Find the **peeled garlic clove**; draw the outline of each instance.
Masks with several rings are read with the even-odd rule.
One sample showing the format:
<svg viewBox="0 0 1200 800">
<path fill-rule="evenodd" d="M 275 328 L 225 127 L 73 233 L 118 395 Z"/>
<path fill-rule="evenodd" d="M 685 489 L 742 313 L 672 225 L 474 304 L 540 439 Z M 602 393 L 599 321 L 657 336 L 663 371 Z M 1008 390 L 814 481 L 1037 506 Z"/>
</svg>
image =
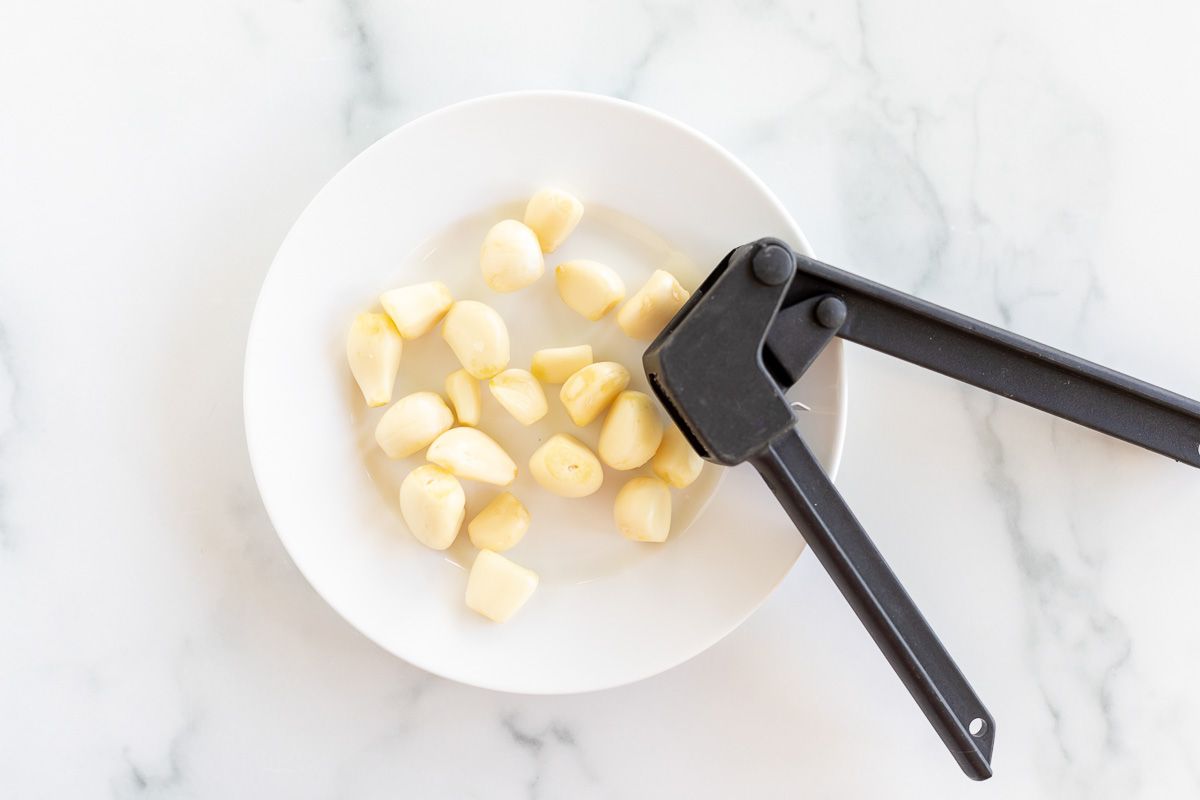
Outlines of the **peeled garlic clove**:
<svg viewBox="0 0 1200 800">
<path fill-rule="evenodd" d="M 617 470 L 630 470 L 641 466 L 651 459 L 660 446 L 663 436 L 663 426 L 654 400 L 644 393 L 636 391 L 623 391 L 614 400 L 601 428 L 598 449 L 600 460 Z"/>
<path fill-rule="evenodd" d="M 423 335 L 433 328 L 452 305 L 453 299 L 449 288 L 442 282 L 434 281 L 404 287 L 384 292 L 380 297 L 381 304 L 405 339 L 413 339 Z"/>
<path fill-rule="evenodd" d="M 509 292 L 518 290 L 535 282 L 544 272 L 544 260 L 537 236 L 529 227 L 515 220 L 503 220 L 492 227 L 486 235 L 480 252 L 480 266 L 485 281 L 492 290 L 499 292 Z"/>
<path fill-rule="evenodd" d="M 402 482 L 399 497 L 402 517 L 415 538 L 423 544 L 433 549 L 444 550 L 453 542 L 457 535 L 465 515 L 465 493 L 460 483 L 453 475 L 437 466 L 423 465 L 411 471 Z"/>
<path fill-rule="evenodd" d="M 347 357 L 352 374 L 369 407 L 385 406 L 391 399 L 401 357 L 403 341 L 389 317 L 381 313 L 365 312 L 356 316 L 352 323 L 347 342 Z"/>
<path fill-rule="evenodd" d="M 567 379 L 560 392 L 560 398 L 573 422 L 578 426 L 585 426 L 591 423 L 630 382 L 630 374 L 626 368 L 615 362 L 597 362 L 584 367 Z"/>
<path fill-rule="evenodd" d="M 485 549 L 480 551 L 476 557 L 468 576 L 465 601 L 469 608 L 496 622 L 504 622 L 511 618 L 527 601 L 538 586 L 538 575 L 497 553 Z"/>
<path fill-rule="evenodd" d="M 460 369 L 450 374 L 446 379 L 445 386 L 446 392 L 454 408 L 454 412 L 459 424 L 473 427 L 478 425 L 481 412 L 481 390 L 478 382 L 465 370 Z"/>
<path fill-rule="evenodd" d="M 548 410 L 547 400 L 544 391 L 533 375 L 522 369 L 508 369 L 489 380 L 489 390 L 498 402 L 522 425 L 528 426 L 545 416 Z"/>
<path fill-rule="evenodd" d="M 556 434 L 540 446 L 532 455 L 529 464 L 531 474 L 539 484 L 548 490 L 563 497 L 576 498 L 591 495 L 601 487 L 603 480 L 603 469 L 597 457 L 579 440 L 567 434 Z"/>
<path fill-rule="evenodd" d="M 651 461 L 651 468 L 657 476 L 674 488 L 685 488 L 695 481 L 703 468 L 703 460 L 693 449 L 679 429 L 673 425 L 669 425 L 663 436 L 661 444 Z"/>
<path fill-rule="evenodd" d="M 581 345 L 568 347 L 543 349 L 533 353 L 531 365 L 532 374 L 542 383 L 562 384 L 573 374 L 593 362 L 593 352 L 590 345 Z"/>
<path fill-rule="evenodd" d="M 529 529 L 531 519 L 528 511 L 515 496 L 508 492 L 504 492 L 498 495 L 468 523 L 468 531 L 471 542 L 477 549 L 504 552 L 518 543 Z"/>
<path fill-rule="evenodd" d="M 376 427 L 375 438 L 388 457 L 395 459 L 406 457 L 424 448 L 453 425 L 454 417 L 439 394 L 425 391 L 411 394 L 400 399 L 384 413 Z"/>
<path fill-rule="evenodd" d="M 625 298 L 625 286 L 618 274 L 609 267 L 596 261 L 584 260 L 563 262 L 555 268 L 556 287 L 561 298 L 567 306 L 589 320 L 594 321 L 599 320 Z"/>
<path fill-rule="evenodd" d="M 511 458 L 491 437 L 475 428 L 461 427 L 450 429 L 436 438 L 430 446 L 426 456 L 427 460 L 442 467 L 458 477 L 504 486 L 511 484 L 517 474 L 517 467 Z"/>
<path fill-rule="evenodd" d="M 548 253 L 553 252 L 572 232 L 582 217 L 585 208 L 578 199 L 564 191 L 552 188 L 544 188 L 536 193 L 527 204 L 524 216 L 524 224 L 534 231 L 540 243 L 542 251 Z"/>
<path fill-rule="evenodd" d="M 620 489 L 615 500 L 614 513 L 618 529 L 628 539 L 643 542 L 664 542 L 669 535 L 671 518 L 671 497 L 669 488 L 665 482 L 656 477 L 644 476 L 633 478 Z"/>
<path fill-rule="evenodd" d="M 495 310 L 481 302 L 468 300 L 454 303 L 446 315 L 442 330 L 442 335 L 466 371 L 476 379 L 487 379 L 497 374 L 508 365 L 510 352 L 508 331 L 503 320 Z"/>
<path fill-rule="evenodd" d="M 617 316 L 617 323 L 625 333 L 635 339 L 652 340 L 691 296 L 671 274 L 662 270 L 656 270 L 647 281 L 620 309 Z"/>
</svg>

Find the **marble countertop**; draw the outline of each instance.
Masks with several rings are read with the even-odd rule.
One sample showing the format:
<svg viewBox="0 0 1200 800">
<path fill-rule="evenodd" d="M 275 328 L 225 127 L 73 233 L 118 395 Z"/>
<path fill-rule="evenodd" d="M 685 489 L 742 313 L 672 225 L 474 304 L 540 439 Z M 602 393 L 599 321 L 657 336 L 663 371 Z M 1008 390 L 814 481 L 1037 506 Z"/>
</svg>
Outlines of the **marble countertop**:
<svg viewBox="0 0 1200 800">
<path fill-rule="evenodd" d="M 735 633 L 686 665 L 633 686 L 576 697 L 520 697 L 467 688 L 426 674 L 384 653 L 345 624 L 308 586 L 283 552 L 260 505 L 244 449 L 240 400 L 242 349 L 257 289 L 276 247 L 307 200 L 356 152 L 396 126 L 451 101 L 513 88 L 572 88 L 607 93 L 653 106 L 707 132 L 742 158 L 778 192 L 824 260 L 1194 397 L 1200 396 L 1200 264 L 1196 246 L 1200 177 L 1200 10 L 1180 0 L 1144 6 L 1062 0 L 959 4 L 923 2 L 688 2 L 384 3 L 353 0 L 7 4 L 0 12 L 0 738 L 0 795 L 16 798 L 773 798 L 1180 798 L 1200 795 L 1200 528 L 1200 473 L 873 353 L 849 347 L 850 423 L 840 487 L 999 721 L 993 780 L 976 785 L 963 778 L 815 560 L 806 555 L 768 603 Z"/>
</svg>

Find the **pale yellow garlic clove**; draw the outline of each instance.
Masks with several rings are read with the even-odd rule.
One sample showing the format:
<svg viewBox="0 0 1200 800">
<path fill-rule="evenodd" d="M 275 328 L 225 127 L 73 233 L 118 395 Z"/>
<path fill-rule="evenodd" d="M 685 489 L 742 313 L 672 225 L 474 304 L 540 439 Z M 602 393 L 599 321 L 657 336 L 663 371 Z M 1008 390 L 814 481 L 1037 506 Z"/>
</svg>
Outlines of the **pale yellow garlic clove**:
<svg viewBox="0 0 1200 800">
<path fill-rule="evenodd" d="M 450 429 L 436 438 L 429 447 L 426 456 L 427 460 L 444 468 L 457 477 L 503 486 L 511 484 L 517 474 L 516 464 L 497 442 L 477 428 L 459 427 Z"/>
<path fill-rule="evenodd" d="M 498 495 L 481 510 L 468 524 L 468 531 L 471 542 L 476 548 L 490 550 L 496 552 L 504 552 L 517 544 L 523 537 L 530 526 L 531 518 L 527 509 L 515 496 L 508 492 L 504 492 Z"/>
<path fill-rule="evenodd" d="M 597 321 L 619 304 L 625 298 L 625 286 L 619 275 L 609 267 L 596 261 L 584 260 L 573 260 L 558 265 L 555 270 L 556 287 L 561 298 L 567 306 L 589 320 Z"/>
<path fill-rule="evenodd" d="M 454 301 L 449 289 L 443 282 L 433 281 L 394 289 L 383 293 L 380 297 L 381 305 L 394 322 L 401 335 L 406 339 L 413 339 L 423 335 L 432 329 L 443 317 Z"/>
<path fill-rule="evenodd" d="M 584 206 L 577 198 L 562 190 L 551 188 L 544 188 L 536 193 L 527 204 L 524 216 L 524 223 L 535 232 L 543 252 L 551 253 L 569 236 L 583 216 Z"/>
<path fill-rule="evenodd" d="M 614 514 L 618 530 L 628 539 L 641 542 L 664 542 L 669 535 L 671 520 L 671 499 L 670 490 L 666 483 L 657 477 L 643 476 L 633 478 L 622 487 L 615 500 Z"/>
<path fill-rule="evenodd" d="M 529 459 L 530 473 L 539 484 L 548 490 L 563 497 L 576 498 L 591 495 L 601 487 L 603 480 L 603 469 L 599 461 L 589 448 L 577 439 L 567 434 L 556 434 L 540 446 Z"/>
<path fill-rule="evenodd" d="M 703 467 L 703 459 L 696 453 L 679 428 L 674 425 L 669 425 L 663 436 L 661 444 L 651 461 L 651 468 L 657 476 L 674 488 L 685 488 L 695 481 Z"/>
<path fill-rule="evenodd" d="M 489 389 L 494 398 L 521 424 L 527 426 L 539 420 L 546 415 L 548 408 L 545 394 L 535 377 L 527 371 L 518 369 L 508 369 L 489 380 Z"/>
<path fill-rule="evenodd" d="M 531 362 L 531 372 L 541 383 L 562 384 L 572 375 L 593 362 L 593 352 L 590 344 L 566 347 L 542 349 L 534 353 Z"/>
<path fill-rule="evenodd" d="M 403 340 L 391 320 L 384 314 L 373 312 L 365 312 L 355 316 L 347 340 L 347 357 L 351 372 L 368 406 L 375 407 L 386 405 L 391 399 L 401 357 Z"/>
<path fill-rule="evenodd" d="M 376 426 L 375 438 L 388 457 L 395 459 L 406 457 L 424 448 L 453 425 L 454 417 L 439 394 L 425 391 L 411 394 L 400 399 L 385 412 Z"/>
<path fill-rule="evenodd" d="M 415 538 L 423 544 L 433 549 L 443 550 L 449 547 L 456 537 L 465 515 L 465 493 L 459 481 L 447 471 L 439 467 L 427 464 L 416 468 L 409 473 L 401 484 L 399 496 L 402 517 Z"/>
<path fill-rule="evenodd" d="M 618 325 L 630 337 L 641 340 L 652 340 L 691 296 L 671 274 L 662 270 L 656 270 L 647 281 L 620 309 L 617 316 Z"/>
<path fill-rule="evenodd" d="M 560 392 L 560 398 L 573 422 L 578 426 L 585 426 L 591 423 L 630 382 L 630 374 L 626 368 L 615 362 L 597 362 L 584 367 L 567 379 Z"/>
<path fill-rule="evenodd" d="M 541 248 L 536 234 L 524 224 L 515 220 L 503 220 L 491 228 L 486 235 L 480 251 L 480 266 L 484 280 L 491 289 L 498 292 L 513 292 L 534 283 L 544 272 L 544 261 Z"/>
<path fill-rule="evenodd" d="M 636 391 L 623 391 L 614 400 L 602 425 L 597 449 L 600 459 L 610 467 L 620 470 L 630 470 L 641 466 L 652 458 L 662 442 L 663 426 L 655 401 L 644 393 Z"/>
<path fill-rule="evenodd" d="M 510 354 L 509 335 L 504 321 L 494 309 L 481 302 L 468 300 L 454 303 L 446 314 L 442 329 L 442 335 L 466 371 L 476 379 L 487 379 L 497 374 L 508 365 Z"/>
<path fill-rule="evenodd" d="M 468 576 L 465 600 L 467 607 L 496 622 L 504 622 L 510 619 L 528 600 L 537 588 L 538 574 L 490 550 L 485 549 L 478 552 Z"/>
<path fill-rule="evenodd" d="M 472 427 L 478 425 L 481 412 L 481 391 L 479 382 L 475 379 L 465 370 L 460 369 L 450 374 L 446 379 L 445 386 L 446 392 L 453 406 L 455 415 L 459 424 Z"/>
</svg>

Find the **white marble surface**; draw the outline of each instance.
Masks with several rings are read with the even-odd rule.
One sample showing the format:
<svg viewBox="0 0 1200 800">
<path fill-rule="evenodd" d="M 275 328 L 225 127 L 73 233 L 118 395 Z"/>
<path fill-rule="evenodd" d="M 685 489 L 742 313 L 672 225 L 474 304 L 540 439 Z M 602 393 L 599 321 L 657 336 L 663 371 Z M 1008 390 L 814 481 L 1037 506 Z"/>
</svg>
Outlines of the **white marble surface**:
<svg viewBox="0 0 1200 800">
<path fill-rule="evenodd" d="M 240 396 L 241 351 L 257 287 L 275 248 L 308 198 L 358 150 L 406 120 L 451 101 L 510 88 L 561 87 L 609 93 L 654 106 L 708 132 L 743 158 L 775 188 L 827 260 L 1187 394 L 1200 397 L 1200 270 L 1196 247 L 1200 176 L 1200 14 L 1194 4 L 1011 0 L 997 3 L 827 2 L 397 3 L 340 2 L 72 3 L 0 6 L 0 792 L 10 798 L 486 798 L 799 797 L 1180 798 L 1200 795 L 1200 529 L 1200 473 L 852 347 L 851 416 L 841 487 L 999 720 L 994 780 L 975 786 L 962 777 L 812 557 L 805 557 L 765 607 L 732 636 L 684 666 L 637 685 L 581 697 L 504 696 L 447 683 L 391 658 L 350 629 L 310 589 L 282 552 L 258 501 L 243 445 Z"/>
</svg>

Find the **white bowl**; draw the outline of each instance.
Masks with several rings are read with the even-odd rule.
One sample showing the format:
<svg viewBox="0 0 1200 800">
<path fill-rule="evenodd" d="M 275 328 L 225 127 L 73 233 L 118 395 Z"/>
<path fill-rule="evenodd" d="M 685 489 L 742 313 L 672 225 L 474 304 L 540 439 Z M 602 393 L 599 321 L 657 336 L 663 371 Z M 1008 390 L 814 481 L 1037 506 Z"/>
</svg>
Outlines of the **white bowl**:
<svg viewBox="0 0 1200 800">
<path fill-rule="evenodd" d="M 251 459 L 265 506 L 287 550 L 315 589 L 350 623 L 387 650 L 430 672 L 476 686 L 525 693 L 568 693 L 611 687 L 656 674 L 704 650 L 734 628 L 766 598 L 801 553 L 804 544 L 751 469 L 707 470 L 696 486 L 674 496 L 677 510 L 670 540 L 661 546 L 627 542 L 616 533 L 609 509 L 623 475 L 609 470 L 600 495 L 570 502 L 549 496 L 522 477 L 512 490 L 530 507 L 534 527 L 508 556 L 539 571 L 542 585 L 527 606 L 506 625 L 493 625 L 464 607 L 463 590 L 472 552 L 465 538 L 444 554 L 423 548 L 407 533 L 398 513 L 394 489 L 418 458 L 389 463 L 375 448 L 371 433 L 381 410 L 365 410 L 344 363 L 344 339 L 351 318 L 387 288 L 437 278 L 449 284 L 458 298 L 475 297 L 496 306 L 508 321 L 513 340 L 513 366 L 528 367 L 528 354 L 541 347 L 592 341 L 599 356 L 627 363 L 641 387 L 640 344 L 624 338 L 611 319 L 586 324 L 555 299 L 551 271 L 561 259 L 590 256 L 613 264 L 633 291 L 652 270 L 665 264 L 691 289 L 733 246 L 771 234 L 808 253 L 803 234 L 769 190 L 737 160 L 704 136 L 654 111 L 605 97 L 564 92 L 529 92 L 492 96 L 459 104 L 420 118 L 374 144 L 337 174 L 304 211 L 281 247 L 261 290 L 250 333 L 245 364 L 245 422 Z M 547 257 L 547 276 L 532 288 L 507 296 L 488 292 L 478 275 L 477 251 L 483 230 L 505 216 L 519 216 L 525 198 L 542 185 L 557 185 L 576 193 L 589 208 L 578 230 L 559 251 Z M 805 437 L 830 473 L 836 470 L 844 431 L 845 397 L 841 352 L 836 343 L 816 361 L 795 394 L 814 410 L 799 421 Z M 596 426 L 580 434 L 558 409 L 557 387 L 547 387 L 554 413 L 532 429 L 522 429 L 491 403 L 482 425 L 512 452 L 524 474 L 528 453 L 551 432 L 565 429 L 594 444 Z M 395 397 L 421 388 L 441 391 L 444 375 L 457 367 L 437 331 L 406 345 Z M 471 486 L 468 519 L 494 488 Z"/>
</svg>

